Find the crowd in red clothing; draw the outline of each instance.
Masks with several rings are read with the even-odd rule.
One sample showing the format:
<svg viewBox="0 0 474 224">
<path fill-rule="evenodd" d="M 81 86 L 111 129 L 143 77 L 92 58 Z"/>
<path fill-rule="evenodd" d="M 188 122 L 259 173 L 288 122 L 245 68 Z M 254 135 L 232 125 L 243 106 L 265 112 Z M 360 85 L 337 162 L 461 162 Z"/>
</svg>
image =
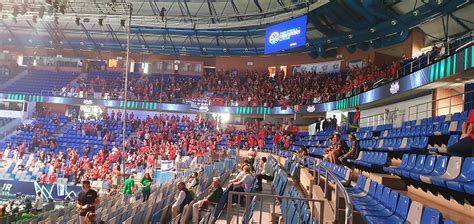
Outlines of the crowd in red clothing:
<svg viewBox="0 0 474 224">
<path fill-rule="evenodd" d="M 209 99 L 212 105 L 245 106 L 288 106 L 309 104 L 334 100 L 352 95 L 370 89 L 374 83 L 380 80 L 396 78 L 400 63 L 394 63 L 381 69 L 374 65 L 370 65 L 363 68 L 353 68 L 349 71 L 332 74 L 317 74 L 309 72 L 290 74 L 278 73 L 272 76 L 266 71 L 219 71 L 202 75 L 199 79 L 190 77 L 167 76 L 162 79 L 145 75 L 139 78 L 130 78 L 129 85 L 128 98 L 138 100 L 168 102 L 181 102 L 185 99 Z M 102 97 L 119 98 L 123 95 L 122 76 L 111 82 L 107 82 L 98 77 L 90 81 L 89 86 L 101 87 Z M 84 92 L 91 89 L 83 85 Z"/>
<path fill-rule="evenodd" d="M 40 183 L 54 183 L 61 174 L 70 181 L 79 182 L 83 180 L 106 180 L 114 184 L 122 173 L 120 165 L 123 157 L 126 165 L 125 170 L 145 169 L 154 167 L 158 159 L 175 160 L 181 156 L 199 157 L 216 152 L 223 152 L 228 148 L 222 149 L 217 145 L 226 145 L 230 148 L 236 148 L 242 145 L 244 149 L 257 148 L 264 148 L 267 136 L 274 135 L 273 142 L 277 145 L 281 145 L 287 148 L 291 145 L 290 136 L 297 132 L 297 128 L 292 125 L 270 125 L 246 124 L 246 130 L 238 130 L 233 126 L 229 126 L 224 129 L 217 129 L 217 120 L 209 119 L 193 118 L 186 116 L 159 114 L 141 119 L 136 118 L 131 114 L 126 114 L 128 125 L 136 126 L 136 135 L 126 140 L 126 153 L 122 155 L 122 150 L 115 146 L 111 149 L 100 149 L 95 155 L 91 154 L 90 147 L 86 146 L 83 150 L 70 148 L 56 154 L 51 151 L 38 151 L 35 156 L 39 159 L 29 166 L 43 168 L 48 165 L 53 170 L 50 175 L 42 174 L 37 178 Z M 110 123 L 112 118 L 115 122 L 119 120 L 121 116 L 103 115 Z"/>
</svg>

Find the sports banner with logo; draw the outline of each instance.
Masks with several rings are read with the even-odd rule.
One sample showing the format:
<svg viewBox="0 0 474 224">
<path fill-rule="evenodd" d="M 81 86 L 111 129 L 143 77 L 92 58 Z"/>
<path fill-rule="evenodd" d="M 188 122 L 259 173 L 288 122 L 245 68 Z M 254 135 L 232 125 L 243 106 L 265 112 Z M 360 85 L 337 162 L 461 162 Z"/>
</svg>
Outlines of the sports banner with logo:
<svg viewBox="0 0 474 224">
<path fill-rule="evenodd" d="M 35 196 L 37 192 L 41 192 L 44 197 L 50 199 L 59 200 L 63 200 L 67 199 L 71 200 L 77 197 L 81 190 L 81 187 L 77 186 L 72 186 L 56 184 L 40 184 L 36 182 L 30 182 L 7 180 L 0 180 L 0 186 L 3 194 L 13 196 L 18 194 L 22 194 L 31 196 Z"/>
</svg>

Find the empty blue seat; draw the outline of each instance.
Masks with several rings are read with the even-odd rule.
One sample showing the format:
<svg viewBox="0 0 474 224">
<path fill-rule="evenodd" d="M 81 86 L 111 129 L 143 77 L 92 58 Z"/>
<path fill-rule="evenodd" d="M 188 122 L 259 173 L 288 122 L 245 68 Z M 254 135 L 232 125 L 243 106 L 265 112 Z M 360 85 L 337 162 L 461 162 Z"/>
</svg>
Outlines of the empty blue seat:
<svg viewBox="0 0 474 224">
<path fill-rule="evenodd" d="M 443 175 L 446 171 L 448 158 L 445 156 L 438 156 L 436 160 L 436 162 L 435 166 L 433 170 L 430 174 L 420 176 L 420 180 L 426 183 L 432 184 L 431 183 L 431 177 L 434 177 Z"/>
<path fill-rule="evenodd" d="M 424 208 L 420 224 L 435 224 L 442 223 L 442 216 L 438 210 L 431 208 Z"/>
<path fill-rule="evenodd" d="M 408 214 L 408 210 L 410 206 L 411 200 L 410 198 L 404 195 L 400 195 L 398 199 L 398 203 L 397 203 L 395 212 L 391 215 L 390 216 L 370 215 L 366 216 L 365 219 L 368 223 L 372 223 L 377 224 L 381 223 L 400 224 L 404 223 L 406 219 Z"/>
<path fill-rule="evenodd" d="M 452 180 L 446 181 L 446 186 L 450 189 L 461 192 L 464 192 L 469 193 L 465 191 L 464 186 L 467 185 L 472 184 L 474 180 L 474 157 L 468 157 L 470 158 L 465 158 L 465 159 L 462 166 L 460 175 L 456 178 Z"/>
<path fill-rule="evenodd" d="M 396 168 L 393 171 L 394 174 L 401 175 L 401 174 L 403 170 L 411 170 L 415 166 L 416 162 L 417 155 L 415 154 L 411 154 L 406 165 L 407 166 Z"/>
<path fill-rule="evenodd" d="M 423 169 L 425 160 L 425 155 L 418 155 L 414 167 L 411 168 L 413 169 L 407 169 L 403 170 L 398 174 L 404 177 L 409 177 L 411 173 L 419 173 Z"/>
<path fill-rule="evenodd" d="M 401 161 L 401 163 L 399 167 L 383 167 L 383 169 L 384 171 L 389 173 L 393 173 L 393 170 L 398 168 L 402 169 L 407 165 L 409 158 L 410 155 L 408 154 L 403 154 Z"/>
<path fill-rule="evenodd" d="M 434 171 L 433 170 L 435 166 L 436 158 L 436 156 L 432 155 L 430 155 L 425 158 L 425 160 L 424 165 L 421 171 L 415 172 L 410 173 L 410 178 L 415 180 L 420 181 L 420 176 L 423 175 L 427 175 Z"/>
</svg>

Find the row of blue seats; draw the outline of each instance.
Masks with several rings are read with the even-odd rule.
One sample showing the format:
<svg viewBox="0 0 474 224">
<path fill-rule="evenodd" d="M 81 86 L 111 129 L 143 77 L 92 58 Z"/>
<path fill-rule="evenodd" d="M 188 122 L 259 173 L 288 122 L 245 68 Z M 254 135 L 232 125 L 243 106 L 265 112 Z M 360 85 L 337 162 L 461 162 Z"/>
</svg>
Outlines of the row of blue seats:
<svg viewBox="0 0 474 224">
<path fill-rule="evenodd" d="M 320 164 L 332 172 L 341 183 L 344 184 L 350 183 L 350 176 L 351 170 L 344 166 L 339 165 L 331 163 L 327 161 L 322 160 Z M 320 169 L 319 171 L 321 175 L 324 175 L 325 171 L 324 169 Z"/>
<path fill-rule="evenodd" d="M 392 138 L 382 139 L 374 140 L 376 139 L 368 140 L 361 140 L 360 145 L 361 149 L 380 151 L 401 151 L 420 150 L 424 150 L 428 147 L 429 138 L 425 136 L 421 137 L 405 138 Z"/>
<path fill-rule="evenodd" d="M 456 121 L 450 122 L 449 121 L 438 124 L 419 125 L 408 128 L 395 128 L 390 130 L 386 130 L 379 136 L 382 138 L 407 137 L 422 136 L 449 135 L 455 133 L 460 133 L 462 126 L 463 122 Z"/>
<path fill-rule="evenodd" d="M 446 156 L 424 155 L 410 154 L 404 154 L 401 163 L 399 167 L 383 167 L 384 171 L 393 174 L 406 178 L 408 178 L 416 181 L 420 181 L 431 185 L 435 185 L 444 188 L 448 188 L 455 191 L 462 192 L 474 195 L 474 157 L 463 158 L 453 156 L 449 158 Z"/>
<path fill-rule="evenodd" d="M 348 162 L 357 165 L 364 167 L 371 168 L 382 167 L 386 165 L 387 165 L 388 159 L 388 153 L 384 152 L 379 152 L 361 151 L 358 158 L 356 159 L 348 159 Z"/>
<path fill-rule="evenodd" d="M 408 197 L 397 192 L 374 181 L 370 181 L 367 177 L 360 175 L 355 186 L 346 188 L 352 200 L 353 206 L 365 222 L 379 224 L 388 223 L 392 224 L 403 223 L 439 224 L 446 223 L 454 223 L 450 220 L 443 220 L 442 215 L 440 212 L 432 208 L 424 208 L 422 204 L 412 200 Z"/>
</svg>

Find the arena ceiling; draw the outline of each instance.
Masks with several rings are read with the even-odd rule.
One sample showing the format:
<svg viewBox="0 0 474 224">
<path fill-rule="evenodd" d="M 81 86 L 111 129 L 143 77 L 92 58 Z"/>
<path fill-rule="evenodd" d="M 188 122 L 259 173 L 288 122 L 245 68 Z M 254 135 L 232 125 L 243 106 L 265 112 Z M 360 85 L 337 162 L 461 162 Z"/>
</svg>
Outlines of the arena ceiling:
<svg viewBox="0 0 474 224">
<path fill-rule="evenodd" d="M 83 49 L 103 51 L 122 51 L 126 50 L 129 12 L 132 5 L 131 26 L 131 51 L 146 53 L 178 55 L 258 55 L 263 53 L 265 26 L 307 14 L 308 20 L 307 45 L 293 51 L 308 51 L 314 56 L 325 56 L 328 49 L 345 46 L 350 50 L 383 47 L 404 41 L 410 29 L 419 28 L 427 35 L 427 42 L 443 41 L 447 38 L 472 31 L 474 27 L 472 14 L 474 7 L 469 0 L 332 0 L 165 0 L 134 0 L 128 1 L 112 0 L 0 0 L 0 44 L 22 47 L 41 47 L 61 49 Z"/>
</svg>

